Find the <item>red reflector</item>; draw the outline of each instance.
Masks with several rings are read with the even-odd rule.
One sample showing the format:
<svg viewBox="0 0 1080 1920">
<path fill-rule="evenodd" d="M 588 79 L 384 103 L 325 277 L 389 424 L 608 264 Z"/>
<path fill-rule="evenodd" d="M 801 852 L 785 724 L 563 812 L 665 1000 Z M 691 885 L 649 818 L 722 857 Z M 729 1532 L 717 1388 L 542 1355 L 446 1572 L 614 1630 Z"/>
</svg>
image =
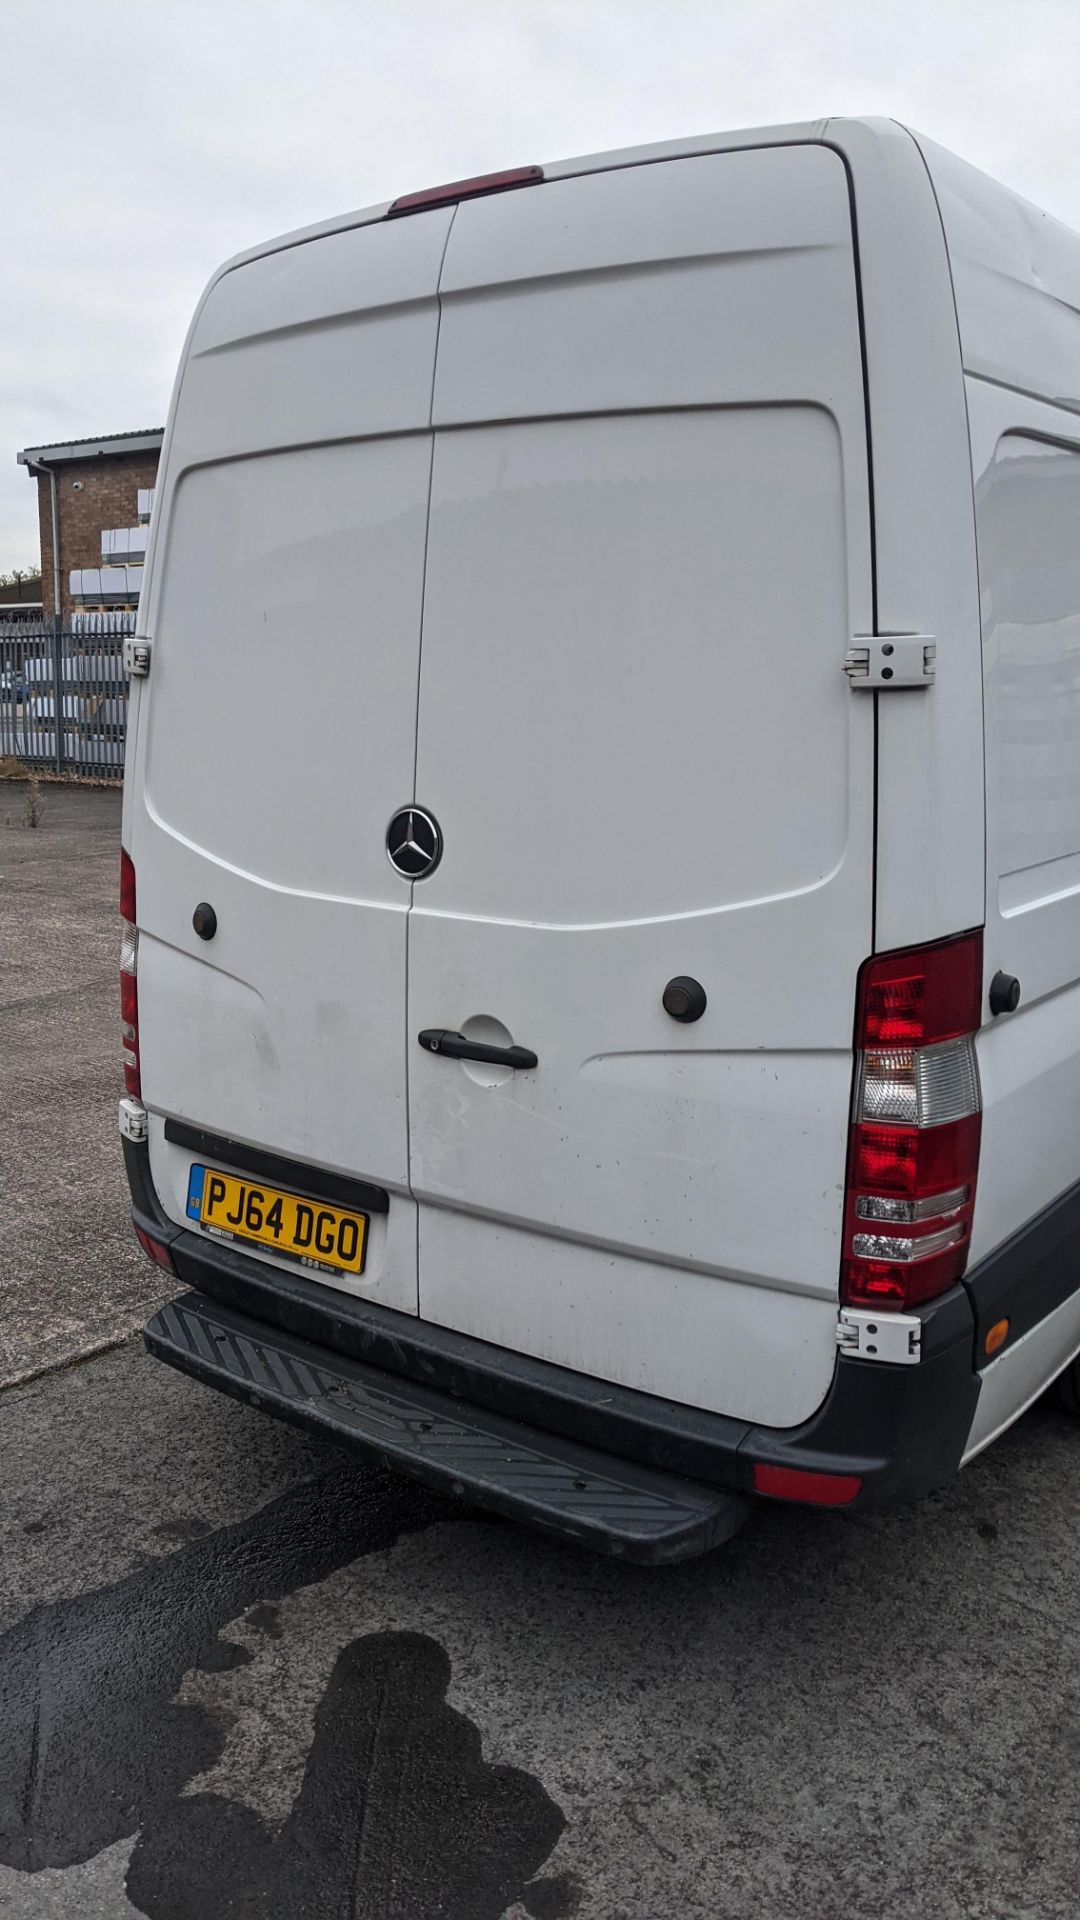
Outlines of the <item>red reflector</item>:
<svg viewBox="0 0 1080 1920">
<path fill-rule="evenodd" d="M 981 1023 L 983 952 L 983 931 L 979 929 L 933 946 L 906 950 L 871 958 L 863 966 L 859 979 L 856 1046 L 865 1049 L 919 1047 L 977 1031 Z"/>
<path fill-rule="evenodd" d="M 482 176 L 475 176 L 398 197 L 391 204 L 385 217 L 390 218 L 436 206 L 542 182 L 545 176 L 540 166 L 525 166 Z"/>
<path fill-rule="evenodd" d="M 128 853 L 122 848 L 120 858 L 120 913 L 122 918 L 134 925 L 136 921 L 136 882 L 134 865 Z"/>
<path fill-rule="evenodd" d="M 756 1462 L 753 1473 L 754 1492 L 774 1498 L 814 1505 L 841 1506 L 850 1504 L 862 1490 L 862 1476 L 822 1473 Z"/>
<path fill-rule="evenodd" d="M 152 1236 L 139 1226 L 135 1225 L 135 1234 L 140 1245 L 151 1261 L 169 1273 L 176 1274 L 169 1247 Z"/>
</svg>

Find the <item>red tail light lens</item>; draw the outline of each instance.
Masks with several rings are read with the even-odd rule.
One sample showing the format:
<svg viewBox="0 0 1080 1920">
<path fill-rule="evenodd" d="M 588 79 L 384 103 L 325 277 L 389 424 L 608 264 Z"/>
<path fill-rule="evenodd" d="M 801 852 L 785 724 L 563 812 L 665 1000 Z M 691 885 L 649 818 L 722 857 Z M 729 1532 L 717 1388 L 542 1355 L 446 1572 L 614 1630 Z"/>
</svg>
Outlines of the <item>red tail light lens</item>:
<svg viewBox="0 0 1080 1920">
<path fill-rule="evenodd" d="M 464 179 L 398 197 L 391 204 L 385 217 L 390 218 L 461 200 L 505 191 L 542 182 L 544 177 L 542 167 L 531 165 Z"/>
<path fill-rule="evenodd" d="M 939 945 L 876 957 L 863 967 L 858 990 L 856 1092 L 849 1151 L 841 1296 L 845 1304 L 888 1310 L 915 1306 L 946 1291 L 964 1272 L 975 1196 L 981 1128 L 981 1101 L 974 1041 L 981 1019 L 982 931 L 978 930 Z"/>
<path fill-rule="evenodd" d="M 125 1089 L 128 1094 L 141 1099 L 141 1070 L 139 1050 L 137 975 L 138 936 L 136 925 L 136 882 L 134 866 L 126 850 L 122 850 L 120 869 L 120 910 L 122 921 L 120 968 L 120 989 Z"/>
<path fill-rule="evenodd" d="M 120 858 L 120 898 L 119 903 L 121 917 L 133 926 L 136 922 L 136 881 L 134 865 L 128 852 L 122 848 Z"/>
<path fill-rule="evenodd" d="M 859 981 L 858 1044 L 865 1048 L 922 1047 L 976 1031 L 981 1023 L 982 965 L 982 931 L 978 930 L 932 947 L 902 951 L 873 958 L 864 965 Z"/>
</svg>

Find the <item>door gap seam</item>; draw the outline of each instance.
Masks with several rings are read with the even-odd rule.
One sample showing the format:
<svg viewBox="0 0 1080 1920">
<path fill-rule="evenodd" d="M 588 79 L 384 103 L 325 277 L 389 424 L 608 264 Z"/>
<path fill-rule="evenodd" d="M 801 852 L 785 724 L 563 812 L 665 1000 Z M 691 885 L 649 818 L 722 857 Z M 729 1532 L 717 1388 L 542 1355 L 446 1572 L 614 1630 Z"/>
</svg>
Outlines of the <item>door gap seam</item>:
<svg viewBox="0 0 1080 1920">
<path fill-rule="evenodd" d="M 456 204 L 451 213 L 440 258 L 436 284 L 436 324 L 429 404 L 429 465 L 422 558 L 419 628 L 415 693 L 413 770 L 411 784 L 411 803 L 417 806 L 417 783 L 424 630 L 435 450 L 434 404 L 442 314 L 441 280 L 450 237 L 458 210 Z M 404 1055 L 405 1071 L 406 1174 L 407 1184 L 414 1208 L 416 1287 L 415 1312 L 420 1314 L 419 1246 L 419 1210 L 413 1189 L 411 1122 L 411 1055 L 409 1041 L 411 1009 L 411 925 L 416 886 L 414 882 L 410 885 L 405 925 Z"/>
</svg>

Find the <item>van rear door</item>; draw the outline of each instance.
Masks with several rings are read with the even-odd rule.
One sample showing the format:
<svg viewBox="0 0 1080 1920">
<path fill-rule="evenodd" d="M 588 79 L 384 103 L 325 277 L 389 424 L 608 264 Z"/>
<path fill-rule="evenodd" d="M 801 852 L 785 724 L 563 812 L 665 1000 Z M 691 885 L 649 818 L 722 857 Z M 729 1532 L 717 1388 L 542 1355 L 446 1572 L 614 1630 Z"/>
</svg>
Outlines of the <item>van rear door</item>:
<svg viewBox="0 0 1080 1920">
<path fill-rule="evenodd" d="M 443 829 L 442 863 L 416 887 L 408 934 L 411 1187 L 420 1204 L 420 1312 L 435 1322 L 604 1378 L 758 1422 L 794 1425 L 818 1406 L 833 1376 L 855 976 L 872 943 L 873 699 L 851 693 L 842 668 L 851 633 L 872 631 L 867 454 L 855 268 L 845 167 L 830 150 L 792 147 L 677 160 L 564 179 L 458 207 L 443 266 L 415 796 Z M 535 1071 L 450 1058 L 417 1045 L 426 1028 L 536 1051 Z M 700 981 L 708 1007 L 692 1024 L 665 1013 L 661 996 L 675 975 Z"/>
<path fill-rule="evenodd" d="M 451 216 L 444 210 L 418 220 L 376 224 L 291 246 L 225 273 L 201 309 L 183 372 L 156 515 L 161 531 L 144 621 L 152 643 L 150 678 L 142 686 L 127 841 L 137 869 L 142 1070 L 155 1186 L 172 1218 L 184 1220 L 189 1166 L 201 1156 L 165 1136 L 168 1118 L 388 1190 L 390 1211 L 372 1215 L 365 1276 L 337 1282 L 400 1309 L 416 1312 L 415 1210 L 407 1190 L 405 1011 L 407 887 L 386 861 L 386 819 L 411 798 L 439 268 Z M 201 901 L 213 906 L 218 928 L 208 944 L 195 935 L 191 915 Z"/>
</svg>

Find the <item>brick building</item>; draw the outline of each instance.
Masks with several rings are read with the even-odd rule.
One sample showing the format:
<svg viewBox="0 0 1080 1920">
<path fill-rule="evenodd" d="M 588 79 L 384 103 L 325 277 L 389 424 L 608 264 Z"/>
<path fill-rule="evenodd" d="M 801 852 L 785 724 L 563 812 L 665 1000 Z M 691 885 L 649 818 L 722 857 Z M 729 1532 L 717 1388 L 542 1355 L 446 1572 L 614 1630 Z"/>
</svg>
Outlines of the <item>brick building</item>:
<svg viewBox="0 0 1080 1920">
<path fill-rule="evenodd" d="M 46 616 L 59 612 L 65 616 L 87 609 L 133 610 L 138 599 L 149 516 L 163 434 L 161 428 L 23 449 L 16 458 L 37 482 L 42 574 L 40 594 Z M 59 558 L 59 596 L 55 587 L 54 556 Z"/>
</svg>

